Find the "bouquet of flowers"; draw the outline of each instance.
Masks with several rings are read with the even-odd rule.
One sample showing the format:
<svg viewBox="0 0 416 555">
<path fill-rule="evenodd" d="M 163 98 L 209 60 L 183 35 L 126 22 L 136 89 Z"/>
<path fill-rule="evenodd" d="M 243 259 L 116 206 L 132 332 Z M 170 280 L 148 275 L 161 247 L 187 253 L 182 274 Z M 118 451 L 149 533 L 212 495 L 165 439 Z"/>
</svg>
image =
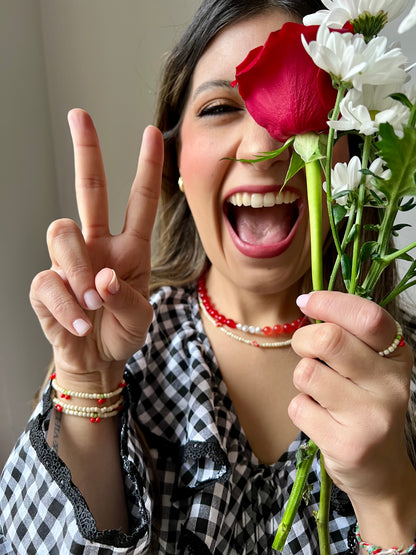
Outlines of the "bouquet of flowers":
<svg viewBox="0 0 416 555">
<path fill-rule="evenodd" d="M 386 36 L 380 35 L 387 22 L 395 18 L 405 10 L 409 0 L 322 0 L 327 9 L 305 17 L 303 24 L 287 23 L 278 31 L 271 34 L 265 44 L 250 52 L 245 60 L 237 67 L 235 82 L 251 116 L 284 146 L 274 152 L 260 153 L 251 163 L 277 156 L 291 146 L 293 153 L 285 182 L 305 167 L 310 214 L 312 275 L 314 289 L 323 289 L 322 264 L 322 188 L 326 191 L 328 214 L 337 256 L 328 287 L 333 288 L 336 275 L 341 272 L 347 292 L 371 299 L 375 285 L 386 267 L 395 260 L 402 259 L 410 264 L 400 282 L 379 302 L 384 307 L 397 295 L 416 283 L 416 261 L 410 254 L 416 242 L 397 250 L 391 241 L 406 224 L 396 224 L 398 211 L 408 211 L 416 206 L 416 92 L 409 83 L 409 62 L 399 46 L 389 46 Z M 319 449 L 311 440 L 298 452 L 298 473 L 288 504 L 273 545 L 275 550 L 282 550 L 301 500 L 307 492 L 307 479 L 312 461 Z M 328 512 L 331 483 L 322 463 L 320 508 L 316 516 L 321 554 L 329 554 Z M 334 144 L 344 135 L 355 135 L 361 146 L 359 156 L 355 155 L 347 162 L 332 165 Z M 416 24 L 416 3 L 399 26 L 400 34 Z M 364 213 L 369 210 L 375 211 L 377 216 L 371 226 L 365 223 Z M 376 239 L 363 241 L 363 233 L 370 229 Z"/>
</svg>

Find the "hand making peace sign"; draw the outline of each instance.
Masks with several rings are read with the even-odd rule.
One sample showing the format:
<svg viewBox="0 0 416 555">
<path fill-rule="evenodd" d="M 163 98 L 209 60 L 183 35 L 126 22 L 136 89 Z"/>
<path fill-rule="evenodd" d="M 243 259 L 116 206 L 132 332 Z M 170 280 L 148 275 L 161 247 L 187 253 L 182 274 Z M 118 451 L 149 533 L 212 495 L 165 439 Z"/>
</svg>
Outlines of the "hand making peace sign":
<svg viewBox="0 0 416 555">
<path fill-rule="evenodd" d="M 150 242 L 159 197 L 163 163 L 163 140 L 160 131 L 154 127 L 148 127 L 144 132 L 136 176 L 132 186 L 122 233 L 116 236 L 110 235 L 108 217 L 108 204 L 105 173 L 97 134 L 90 116 L 82 110 L 71 110 L 68 116 L 74 149 L 76 196 L 82 231 L 73 220 L 61 219 L 53 222 L 48 229 L 47 238 L 52 268 L 38 274 L 33 281 L 30 294 L 31 302 L 47 338 L 53 346 L 55 365 L 71 383 L 102 382 L 104 371 L 116 366 L 118 377 L 109 378 L 114 384 L 119 380 L 126 361 L 143 343 L 152 317 L 152 309 L 148 301 L 148 292 L 150 273 Z"/>
</svg>

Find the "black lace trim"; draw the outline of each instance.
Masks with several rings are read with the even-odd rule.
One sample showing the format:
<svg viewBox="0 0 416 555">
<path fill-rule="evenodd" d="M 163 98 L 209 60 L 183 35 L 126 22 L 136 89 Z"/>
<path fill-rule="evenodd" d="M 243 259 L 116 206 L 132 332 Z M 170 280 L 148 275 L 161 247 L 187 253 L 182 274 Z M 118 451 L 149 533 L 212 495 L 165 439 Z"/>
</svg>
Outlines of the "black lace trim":
<svg viewBox="0 0 416 555">
<path fill-rule="evenodd" d="M 52 407 L 49 389 L 43 396 L 43 414 L 38 415 L 32 422 L 29 435 L 31 444 L 38 456 L 40 461 L 68 499 L 73 506 L 77 524 L 81 534 L 85 539 L 114 547 L 133 547 L 149 531 L 148 518 L 136 523 L 136 529 L 133 533 L 128 535 L 116 530 L 98 531 L 93 517 L 80 491 L 72 482 L 70 471 L 64 463 L 49 446 L 46 441 L 45 432 L 45 422 Z M 124 465 L 126 472 L 131 472 L 129 465 Z"/>
<path fill-rule="evenodd" d="M 216 440 L 211 439 L 211 440 L 204 442 L 190 441 L 182 447 L 182 460 L 189 459 L 198 460 L 202 458 L 210 458 L 214 463 L 228 468 L 228 478 L 230 474 L 229 462 L 225 453 Z"/>
<path fill-rule="evenodd" d="M 340 515 L 346 517 L 351 517 L 355 515 L 353 507 L 347 494 L 340 489 L 334 484 L 333 484 L 331 492 L 331 496 L 330 500 L 331 504 L 331 508 L 335 511 Z"/>
<path fill-rule="evenodd" d="M 358 542 L 355 535 L 356 523 L 354 523 L 350 528 L 348 534 L 347 540 L 348 550 L 345 555 L 356 555 L 358 552 L 358 546 L 359 548 Z"/>
<path fill-rule="evenodd" d="M 204 542 L 200 538 L 190 531 L 182 527 L 181 535 L 178 544 L 178 555 L 212 555 L 210 551 Z"/>
</svg>

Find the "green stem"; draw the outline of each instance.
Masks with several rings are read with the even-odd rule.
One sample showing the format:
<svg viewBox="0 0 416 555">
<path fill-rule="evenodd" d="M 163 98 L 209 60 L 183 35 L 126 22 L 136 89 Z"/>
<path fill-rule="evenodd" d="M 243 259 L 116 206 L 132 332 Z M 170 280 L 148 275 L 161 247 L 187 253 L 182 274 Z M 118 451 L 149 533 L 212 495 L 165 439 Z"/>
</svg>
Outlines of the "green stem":
<svg viewBox="0 0 416 555">
<path fill-rule="evenodd" d="M 316 160 L 311 162 L 307 162 L 305 166 L 307 185 L 307 189 L 309 212 L 311 249 L 312 281 L 314 290 L 323 290 L 323 268 L 322 245 L 322 180 L 320 162 Z"/>
<path fill-rule="evenodd" d="M 327 186 L 327 204 L 329 220 L 334 243 L 339 257 L 342 255 L 342 250 L 336 225 L 333 210 L 332 183 L 332 176 L 331 172 L 332 166 L 332 157 L 335 140 L 335 131 L 333 128 L 329 128 L 326 159 L 325 170 L 325 175 Z M 338 91 L 336 101 L 331 118 L 332 122 L 338 119 L 340 111 L 340 104 L 345 94 L 347 87 L 340 85 Z"/>
<path fill-rule="evenodd" d="M 318 446 L 311 440 L 309 442 L 302 460 L 298 467 L 296 477 L 283 517 L 280 523 L 272 546 L 275 551 L 282 551 L 286 541 L 303 496 L 305 490 L 307 479 L 309 475 L 311 466 L 318 450 Z"/>
<path fill-rule="evenodd" d="M 349 241 L 349 237 L 352 228 L 354 224 L 354 217 L 356 210 L 356 200 L 354 200 L 350 208 L 349 213 L 348 220 L 341 245 L 341 251 L 344 252 L 345 248 Z M 339 253 L 336 259 L 334 265 L 330 278 L 328 286 L 328 290 L 332 292 L 336 277 L 341 261 L 341 256 Z"/>
<path fill-rule="evenodd" d="M 409 126 L 411 127 L 415 127 L 416 123 L 416 101 L 415 104 L 414 103 L 410 113 L 409 122 Z"/>
<path fill-rule="evenodd" d="M 315 516 L 317 524 L 320 551 L 320 555 L 331 555 L 330 549 L 329 526 L 328 527 L 330 504 L 330 500 L 332 485 L 332 481 L 325 469 L 323 457 L 321 453 L 320 457 L 321 463 L 321 481 L 320 498 L 319 509 Z"/>
<path fill-rule="evenodd" d="M 356 227 L 353 246 L 352 264 L 351 271 L 351 278 L 350 285 L 348 289 L 349 293 L 355 294 L 358 282 L 360 261 L 359 259 L 361 243 L 362 219 L 363 217 L 364 203 L 366 191 L 365 184 L 366 177 L 363 174 L 359 188 L 359 192 L 355 224 Z M 371 136 L 366 136 L 364 141 L 362 163 L 362 168 L 367 168 L 372 138 Z"/>
<path fill-rule="evenodd" d="M 379 244 L 378 251 L 379 258 L 374 261 L 363 283 L 363 288 L 369 296 L 370 296 L 381 274 L 387 266 L 389 262 L 386 262 L 388 255 L 387 255 L 391 233 L 398 210 L 399 195 L 398 194 L 389 199 L 380 229 L 378 243 Z"/>
</svg>

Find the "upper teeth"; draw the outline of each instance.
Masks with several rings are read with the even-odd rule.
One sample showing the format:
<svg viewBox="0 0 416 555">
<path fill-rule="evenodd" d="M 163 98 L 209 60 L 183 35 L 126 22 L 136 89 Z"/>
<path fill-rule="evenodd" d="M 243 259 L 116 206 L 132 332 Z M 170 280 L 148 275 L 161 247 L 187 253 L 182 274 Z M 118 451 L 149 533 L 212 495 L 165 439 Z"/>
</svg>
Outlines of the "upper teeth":
<svg viewBox="0 0 416 555">
<path fill-rule="evenodd" d="M 227 200 L 230 203 L 235 206 L 243 206 L 255 208 L 272 207 L 278 204 L 286 204 L 294 202 L 300 197 L 295 191 L 284 190 L 278 193 L 270 192 L 264 194 L 260 193 L 236 193 L 230 196 Z"/>
</svg>

